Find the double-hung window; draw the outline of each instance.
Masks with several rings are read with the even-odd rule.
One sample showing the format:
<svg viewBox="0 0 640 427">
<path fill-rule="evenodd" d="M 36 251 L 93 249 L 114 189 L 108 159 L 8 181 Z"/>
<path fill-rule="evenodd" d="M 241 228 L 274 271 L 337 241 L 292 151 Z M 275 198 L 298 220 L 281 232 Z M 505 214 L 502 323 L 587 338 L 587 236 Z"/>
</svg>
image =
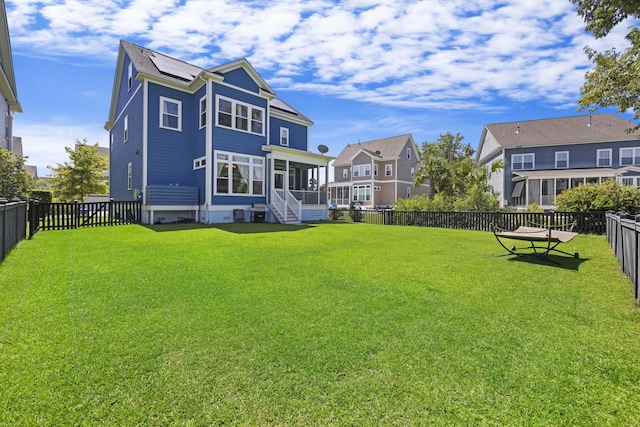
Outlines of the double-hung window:
<svg viewBox="0 0 640 427">
<path fill-rule="evenodd" d="M 287 128 L 281 127 L 280 130 L 280 145 L 285 146 L 289 146 L 289 129 Z"/>
<path fill-rule="evenodd" d="M 386 164 L 385 167 L 385 176 L 392 176 L 392 164 Z"/>
<path fill-rule="evenodd" d="M 610 149 L 598 149 L 597 152 L 597 166 L 600 167 L 610 167 L 612 164 L 612 150 Z"/>
<path fill-rule="evenodd" d="M 348 178 L 348 174 L 349 174 L 348 168 L 344 168 L 346 169 L 343 169 L 343 179 L 344 179 Z"/>
<path fill-rule="evenodd" d="M 222 152 L 215 152 L 216 163 L 215 167 L 216 185 L 215 194 L 242 195 L 264 195 L 264 159 L 262 158 L 234 153 Z"/>
<path fill-rule="evenodd" d="M 182 113 L 182 102 L 180 101 L 164 97 L 160 97 L 160 127 L 166 129 L 181 131 Z"/>
<path fill-rule="evenodd" d="M 354 165 L 353 168 L 353 175 L 354 177 L 365 176 L 370 176 L 371 174 L 371 165 L 369 164 L 364 164 L 360 165 Z"/>
<path fill-rule="evenodd" d="M 411 150 L 412 152 L 411 148 L 407 148 L 407 159 L 411 159 Z"/>
<path fill-rule="evenodd" d="M 206 126 L 207 118 L 206 106 L 207 107 L 206 97 L 204 97 L 200 99 L 199 106 L 199 128 L 201 129 L 205 127 Z"/>
<path fill-rule="evenodd" d="M 128 125 L 128 116 L 125 116 L 124 119 L 124 126 L 123 135 L 123 139 L 125 143 L 128 141 L 128 136 L 129 132 Z"/>
<path fill-rule="evenodd" d="M 620 148 L 620 166 L 633 165 L 640 165 L 640 148 Z"/>
<path fill-rule="evenodd" d="M 217 96 L 216 109 L 216 125 L 220 127 L 224 127 L 258 135 L 264 135 L 264 109 L 256 106 L 244 103 L 228 98 Z"/>
<path fill-rule="evenodd" d="M 535 165 L 535 155 L 532 153 L 525 154 L 513 154 L 511 158 L 511 166 L 512 170 L 530 170 L 534 169 Z"/>
<path fill-rule="evenodd" d="M 556 152 L 555 153 L 555 168 L 559 169 L 560 168 L 568 168 L 569 166 L 569 152 L 567 151 L 558 151 Z"/>
</svg>

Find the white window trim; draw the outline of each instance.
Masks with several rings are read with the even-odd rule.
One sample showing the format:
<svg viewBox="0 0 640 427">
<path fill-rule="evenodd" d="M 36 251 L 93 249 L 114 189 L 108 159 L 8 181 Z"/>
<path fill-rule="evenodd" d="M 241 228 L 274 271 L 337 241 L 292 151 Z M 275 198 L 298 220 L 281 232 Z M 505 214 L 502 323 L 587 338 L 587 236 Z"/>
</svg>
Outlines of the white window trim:
<svg viewBox="0 0 640 427">
<path fill-rule="evenodd" d="M 213 170 L 214 184 L 213 182 L 214 195 L 229 196 L 240 197 L 238 196 L 253 197 L 265 196 L 266 186 L 265 174 L 266 170 L 266 159 L 263 157 L 249 155 L 241 153 L 222 151 L 215 150 L 213 154 L 214 161 Z M 233 193 L 233 188 L 230 176 L 229 178 L 229 193 L 219 193 L 217 187 L 218 172 L 217 171 L 219 163 L 226 162 L 229 166 L 230 171 L 233 167 L 233 156 L 237 156 L 249 158 L 249 181 L 251 184 L 247 193 Z M 262 192 L 259 194 L 253 194 L 253 181 L 262 181 Z M 258 166 L 262 167 L 262 174 L 259 180 L 254 178 L 254 166 Z M 227 155 L 229 159 L 225 160 L 218 159 L 218 155 Z M 260 160 L 262 164 L 255 163 L 254 165 L 254 160 Z"/>
<path fill-rule="evenodd" d="M 636 158 L 640 157 L 640 147 L 623 147 L 619 149 L 619 162 L 620 166 L 624 166 L 639 165 L 635 161 Z M 631 150 L 632 152 L 632 159 L 631 163 L 627 164 L 623 164 L 622 161 L 623 157 L 622 154 L 623 150 Z"/>
<path fill-rule="evenodd" d="M 263 136 L 265 135 L 266 121 L 265 123 L 266 115 L 265 109 L 261 107 L 232 99 L 224 96 L 216 95 L 215 106 L 215 123 L 217 127 L 247 133 L 254 135 Z M 231 126 L 226 126 L 219 123 L 219 100 L 224 100 L 229 102 L 232 104 L 231 109 Z M 236 113 L 238 104 L 239 105 L 247 107 L 248 111 L 247 122 L 248 120 L 247 130 L 236 128 Z M 253 132 L 252 129 L 252 110 L 258 110 L 261 112 L 262 120 L 261 133 Z"/>
<path fill-rule="evenodd" d="M 512 154 L 511 157 L 511 166 L 512 170 L 535 170 L 535 153 L 519 153 L 517 154 Z M 524 159 L 525 156 L 532 156 L 532 167 L 530 168 L 525 168 L 524 165 L 525 162 Z M 520 163 L 522 164 L 522 168 L 518 168 L 516 169 L 513 165 L 516 163 Z M 515 157 L 520 157 L 523 159 L 519 162 L 515 162 Z"/>
<path fill-rule="evenodd" d="M 371 167 L 369 163 L 365 164 L 355 165 L 352 166 L 352 171 L 353 177 L 358 177 L 371 176 Z"/>
<path fill-rule="evenodd" d="M 374 176 L 378 176 L 378 164 L 376 163 L 374 163 L 373 168 Z"/>
<path fill-rule="evenodd" d="M 198 118 L 199 122 L 199 129 L 202 129 L 206 127 L 207 119 L 207 112 L 206 107 L 207 103 L 206 100 L 206 96 L 203 96 L 199 101 L 199 114 Z"/>
<path fill-rule="evenodd" d="M 160 99 L 159 120 L 159 124 L 160 128 L 165 129 L 176 131 L 182 131 L 182 102 L 171 98 L 161 96 Z M 178 112 L 177 116 L 178 120 L 178 126 L 177 128 L 166 126 L 165 127 L 163 123 L 164 111 L 163 107 L 165 102 L 169 102 L 174 103 L 178 105 Z"/>
<path fill-rule="evenodd" d="M 206 156 L 203 156 L 193 160 L 193 170 L 196 170 L 201 169 L 206 167 Z"/>
<path fill-rule="evenodd" d="M 569 168 L 569 151 L 556 151 L 555 154 L 555 168 L 558 169 L 564 169 Z M 558 166 L 558 160 L 559 162 L 558 155 L 561 154 L 566 154 L 566 166 Z"/>
<path fill-rule="evenodd" d="M 127 79 L 128 83 L 128 90 L 129 92 L 132 88 L 133 72 L 133 65 L 131 61 L 130 61 L 128 65 L 128 75 Z"/>
<path fill-rule="evenodd" d="M 411 151 L 412 151 L 410 147 L 408 147 L 407 150 L 407 159 L 411 159 Z"/>
<path fill-rule="evenodd" d="M 385 176 L 393 176 L 393 165 L 391 164 L 386 164 L 385 167 Z"/>
<path fill-rule="evenodd" d="M 289 137 L 290 133 L 288 128 L 282 127 L 280 129 L 280 145 L 285 146 L 289 146 Z"/>
<path fill-rule="evenodd" d="M 129 131 L 128 126 L 128 116 L 127 114 L 124 118 L 123 140 L 123 141 L 125 144 L 128 140 Z"/>
<path fill-rule="evenodd" d="M 406 191 L 407 189 L 406 194 L 407 198 L 410 198 L 411 196 L 411 187 L 407 187 Z"/>
<path fill-rule="evenodd" d="M 608 148 L 610 149 L 597 149 L 596 162 L 596 166 L 599 167 L 611 167 L 612 163 L 612 149 Z M 604 165 L 600 165 L 600 153 L 605 153 L 603 152 L 608 152 L 609 156 L 608 157 L 608 164 Z"/>
<path fill-rule="evenodd" d="M 356 202 L 364 202 L 371 201 L 372 194 L 371 193 L 371 185 L 355 185 L 354 184 L 352 194 L 353 192 L 353 201 Z M 360 194 L 359 189 L 361 189 L 365 190 L 364 194 L 365 198 L 364 199 L 360 199 Z M 368 188 L 368 192 L 366 191 Z M 368 198 L 367 200 L 367 196 L 368 194 Z"/>
<path fill-rule="evenodd" d="M 346 169 L 343 169 L 343 179 L 349 178 L 348 177 L 348 168 L 344 168 Z"/>
<path fill-rule="evenodd" d="M 128 189 L 129 191 L 132 190 L 132 164 L 133 163 L 129 162 L 127 168 L 127 177 Z"/>
</svg>

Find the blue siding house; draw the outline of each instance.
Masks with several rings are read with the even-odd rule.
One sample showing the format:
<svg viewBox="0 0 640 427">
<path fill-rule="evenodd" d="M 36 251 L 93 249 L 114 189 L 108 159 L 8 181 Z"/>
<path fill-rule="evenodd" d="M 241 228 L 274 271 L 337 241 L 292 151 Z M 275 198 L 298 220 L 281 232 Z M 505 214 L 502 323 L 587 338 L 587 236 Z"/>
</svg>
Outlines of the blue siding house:
<svg viewBox="0 0 640 427">
<path fill-rule="evenodd" d="M 288 104 L 277 98 L 275 93 L 245 58 L 208 69 L 198 67 L 126 41 L 120 41 L 109 116 L 105 126 L 110 134 L 110 157 L 111 197 L 118 201 L 142 200 L 143 222 L 152 224 L 182 221 L 217 223 L 264 218 L 268 222 L 298 223 L 302 221 L 328 219 L 327 194 L 316 185 L 321 173 L 328 179 L 328 164 L 333 157 L 309 151 L 308 128 L 314 123 Z"/>
<path fill-rule="evenodd" d="M 596 114 L 536 120 L 485 125 L 480 140 L 476 159 L 480 164 L 489 166 L 496 161 L 503 161 L 505 166 L 501 173 L 493 173 L 489 182 L 500 196 L 501 206 L 525 207 L 536 202 L 544 209 L 553 209 L 555 197 L 567 189 L 588 183 L 600 183 L 606 180 L 614 179 L 626 185 L 640 186 L 640 140 L 637 135 L 626 132 L 635 125 L 611 114 Z"/>
<path fill-rule="evenodd" d="M 0 104 L 0 145 L 1 147 L 9 151 L 17 151 L 17 147 L 13 147 L 13 120 L 15 112 L 22 112 L 22 107 L 17 97 L 17 93 L 10 40 L 4 1 L 0 1 Z"/>
</svg>

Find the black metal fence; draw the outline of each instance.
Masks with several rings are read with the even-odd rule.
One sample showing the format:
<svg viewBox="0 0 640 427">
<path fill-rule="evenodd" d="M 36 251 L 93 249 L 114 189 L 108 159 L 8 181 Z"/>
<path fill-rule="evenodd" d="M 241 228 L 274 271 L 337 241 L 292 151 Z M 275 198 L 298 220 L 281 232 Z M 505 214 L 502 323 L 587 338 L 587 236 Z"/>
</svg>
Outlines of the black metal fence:
<svg viewBox="0 0 640 427">
<path fill-rule="evenodd" d="M 607 239 L 615 254 L 618 259 L 623 271 L 632 281 L 634 288 L 634 293 L 636 301 L 640 304 L 640 279 L 639 269 L 640 247 L 640 215 L 636 216 L 613 213 L 607 213 L 606 217 L 607 225 Z"/>
<path fill-rule="evenodd" d="M 85 227 L 108 226 L 137 223 L 141 223 L 141 202 L 137 201 L 125 202 L 117 202 L 113 201 L 97 202 L 44 203 L 33 200 L 30 204 L 30 236 L 41 230 L 52 230 L 73 229 Z"/>
<path fill-rule="evenodd" d="M 27 222 L 28 202 L 24 201 L 14 202 L 0 201 L 0 261 L 2 261 L 8 253 L 17 243 L 25 238 L 27 231 Z"/>
<path fill-rule="evenodd" d="M 543 226 L 556 225 L 564 225 L 576 222 L 574 230 L 580 233 L 599 234 L 604 234 L 606 230 L 605 212 L 470 212 L 455 212 L 400 211 L 390 210 L 375 211 L 365 210 L 346 210 L 332 218 L 336 219 L 374 224 L 431 227 L 485 231 L 492 231 L 492 224 L 505 229 L 516 229 L 519 225 L 536 224 Z"/>
</svg>

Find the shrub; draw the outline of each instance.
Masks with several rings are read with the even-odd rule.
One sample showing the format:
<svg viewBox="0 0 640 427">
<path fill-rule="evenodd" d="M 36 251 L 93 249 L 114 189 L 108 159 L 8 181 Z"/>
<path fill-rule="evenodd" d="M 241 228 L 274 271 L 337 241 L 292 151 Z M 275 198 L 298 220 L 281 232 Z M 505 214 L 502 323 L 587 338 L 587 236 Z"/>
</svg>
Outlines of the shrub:
<svg viewBox="0 0 640 427">
<path fill-rule="evenodd" d="M 342 215 L 342 210 L 336 207 L 332 207 L 331 209 L 330 207 L 330 216 L 332 220 L 337 220 L 341 219 Z"/>
<path fill-rule="evenodd" d="M 537 203 L 534 202 L 527 206 L 528 207 L 524 210 L 527 212 L 531 212 L 535 213 L 544 212 L 544 211 L 541 206 Z"/>
<path fill-rule="evenodd" d="M 626 186 L 612 180 L 599 184 L 588 184 L 566 190 L 561 194 L 556 197 L 555 205 L 558 210 L 567 211 L 606 211 L 610 210 L 630 213 L 634 214 L 640 211 L 640 189 L 633 186 Z"/>
</svg>

